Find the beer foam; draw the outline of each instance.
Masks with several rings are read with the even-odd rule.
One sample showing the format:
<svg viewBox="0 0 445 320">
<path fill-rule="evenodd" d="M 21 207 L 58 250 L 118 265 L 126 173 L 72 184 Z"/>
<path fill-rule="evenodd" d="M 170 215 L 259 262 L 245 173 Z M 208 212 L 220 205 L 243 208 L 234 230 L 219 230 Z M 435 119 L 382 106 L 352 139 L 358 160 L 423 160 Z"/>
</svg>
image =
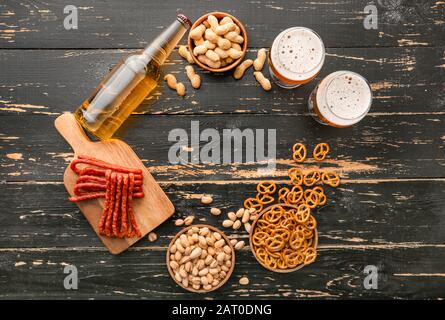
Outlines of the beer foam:
<svg viewBox="0 0 445 320">
<path fill-rule="evenodd" d="M 338 71 L 329 75 L 321 81 L 317 90 L 317 103 L 320 113 L 328 120 L 336 124 L 344 126 L 351 125 L 361 120 L 368 113 L 372 99 L 372 93 L 368 83 L 363 77 L 356 73 L 349 71 Z"/>
<path fill-rule="evenodd" d="M 325 55 L 325 50 L 324 45 L 320 37 L 313 31 L 307 28 L 301 27 L 294 27 L 282 31 L 276 38 L 273 43 L 271 50 L 271 56 L 274 67 L 282 76 L 291 80 L 305 80 L 311 78 L 319 72 L 323 64 Z"/>
</svg>

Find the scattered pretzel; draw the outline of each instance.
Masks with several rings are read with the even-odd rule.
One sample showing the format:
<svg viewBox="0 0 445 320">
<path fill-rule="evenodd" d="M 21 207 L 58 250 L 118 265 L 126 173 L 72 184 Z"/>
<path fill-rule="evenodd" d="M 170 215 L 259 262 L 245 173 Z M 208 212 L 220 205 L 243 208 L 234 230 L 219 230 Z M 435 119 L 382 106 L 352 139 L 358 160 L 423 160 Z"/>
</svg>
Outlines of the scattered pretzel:
<svg viewBox="0 0 445 320">
<path fill-rule="evenodd" d="M 309 187 L 314 185 L 321 180 L 321 175 L 319 171 L 313 170 L 315 171 L 311 171 L 304 175 L 303 182 L 304 185 Z"/>
<path fill-rule="evenodd" d="M 274 194 L 277 188 L 276 184 L 272 181 L 262 181 L 264 182 L 260 182 L 257 186 L 257 192 L 260 194 Z"/>
<path fill-rule="evenodd" d="M 330 148 L 328 144 L 326 143 L 320 143 L 316 145 L 313 152 L 313 156 L 316 161 L 323 161 L 326 157 L 330 150 Z"/>
<path fill-rule="evenodd" d="M 297 163 L 301 163 L 305 161 L 307 154 L 306 146 L 301 143 L 295 143 L 292 148 L 293 154 L 293 158 Z"/>
<path fill-rule="evenodd" d="M 328 185 L 332 187 L 336 187 L 339 186 L 340 182 L 340 178 L 338 174 L 334 172 L 330 171 L 326 172 L 323 172 L 321 178 L 322 182 L 326 185 Z"/>
</svg>

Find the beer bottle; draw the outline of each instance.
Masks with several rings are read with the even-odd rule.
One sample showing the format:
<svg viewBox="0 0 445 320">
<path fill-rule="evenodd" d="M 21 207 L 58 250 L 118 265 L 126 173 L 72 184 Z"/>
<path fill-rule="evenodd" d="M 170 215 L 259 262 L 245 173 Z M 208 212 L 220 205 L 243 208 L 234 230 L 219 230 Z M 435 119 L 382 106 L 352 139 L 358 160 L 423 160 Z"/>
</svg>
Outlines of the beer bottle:
<svg viewBox="0 0 445 320">
<path fill-rule="evenodd" d="M 191 25 L 190 21 L 186 16 L 179 14 L 174 22 L 166 29 L 150 44 L 146 48 L 128 56 L 122 59 L 112 70 L 75 112 L 75 116 L 79 123 L 89 132 L 101 139 L 106 139 L 111 138 L 116 131 L 121 125 L 149 94 L 154 90 L 158 83 L 160 75 L 160 67 L 171 53 Z"/>
</svg>

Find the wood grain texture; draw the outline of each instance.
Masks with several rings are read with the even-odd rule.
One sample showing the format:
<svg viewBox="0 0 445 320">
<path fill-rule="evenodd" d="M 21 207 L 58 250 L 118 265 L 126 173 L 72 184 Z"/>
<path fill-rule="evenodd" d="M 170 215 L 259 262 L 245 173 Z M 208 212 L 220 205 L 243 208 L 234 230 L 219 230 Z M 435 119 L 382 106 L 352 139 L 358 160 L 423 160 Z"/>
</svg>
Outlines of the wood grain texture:
<svg viewBox="0 0 445 320">
<path fill-rule="evenodd" d="M 292 299 L 358 299 L 407 299 L 444 298 L 445 280 L 443 273 L 443 261 L 445 257 L 445 249 L 441 246 L 432 246 L 417 248 L 394 248 L 378 247 L 367 249 L 352 247 L 326 247 L 320 246 L 317 261 L 295 273 L 283 274 L 276 274 L 262 268 L 247 249 L 237 253 L 237 261 L 243 261 L 237 264 L 233 274 L 225 286 L 204 296 L 187 292 L 175 284 L 168 274 L 165 264 L 165 249 L 131 249 L 118 256 L 112 256 L 106 250 L 83 248 L 46 249 L 11 251 L 2 251 L 0 257 L 0 281 L 1 287 L 0 298 L 20 298 L 33 299 L 37 293 L 43 299 L 65 299 L 69 298 L 86 299 L 203 299 Z M 367 290 L 363 288 L 364 268 L 368 264 L 375 265 L 380 269 L 378 290 Z M 78 267 L 79 290 L 65 290 L 63 286 L 64 268 L 68 263 Z M 239 285 L 238 281 L 241 276 L 247 276 L 251 282 L 246 286 Z"/>
<path fill-rule="evenodd" d="M 250 69 L 240 81 L 233 80 L 232 73 L 214 75 L 195 68 L 202 78 L 202 87 L 195 91 L 190 85 L 184 71 L 186 63 L 175 51 L 162 69 L 163 74 L 172 73 L 187 86 L 187 94 L 185 98 L 180 97 L 161 81 L 152 98 L 147 100 L 137 109 L 137 113 L 158 114 L 224 114 L 228 113 L 245 114 L 285 114 L 300 115 L 307 112 L 307 97 L 321 78 L 334 71 L 344 69 L 355 71 L 365 76 L 372 86 L 374 99 L 370 114 L 385 116 L 396 113 L 407 114 L 443 113 L 445 105 L 445 46 L 424 48 L 328 48 L 326 61 L 320 74 L 314 81 L 295 90 L 282 89 L 274 85 L 272 92 L 264 92 L 255 80 Z M 131 51 L 127 50 L 0 50 L 0 56 L 2 75 L 0 79 L 0 115 L 26 115 L 33 114 L 54 115 L 76 109 L 98 84 L 112 66 Z M 256 50 L 250 50 L 246 58 L 256 58 Z M 266 66 L 264 73 L 269 74 Z"/>
<path fill-rule="evenodd" d="M 246 1 L 241 5 L 236 1 L 224 0 L 216 1 L 189 1 L 165 0 L 161 4 L 151 1 L 137 0 L 124 2 L 117 0 L 94 2 L 82 0 L 26 1 L 17 1 L 7 0 L 0 8 L 2 13 L 1 17 L 5 24 L 0 27 L 0 47 L 5 48 L 139 48 L 155 37 L 159 31 L 173 21 L 176 13 L 183 12 L 193 20 L 208 12 L 223 10 L 234 15 L 244 23 L 251 39 L 250 47 L 268 47 L 278 31 L 296 24 L 314 29 L 319 33 L 328 47 L 427 46 L 444 44 L 444 17 L 445 9 L 442 1 L 391 0 L 383 1 L 370 1 L 366 0 L 352 1 L 343 0 L 303 1 L 276 0 Z M 79 26 L 77 30 L 65 30 L 63 26 L 63 9 L 67 4 L 78 6 L 79 16 Z M 365 16 L 364 7 L 373 2 L 377 7 L 379 15 L 378 29 L 367 30 L 362 26 Z"/>
<path fill-rule="evenodd" d="M 133 149 L 158 181 L 207 180 L 223 180 L 228 179 L 245 180 L 272 177 L 276 179 L 287 179 L 287 170 L 294 164 L 290 159 L 291 146 L 297 141 L 304 142 L 310 149 L 321 141 L 329 143 L 332 149 L 330 160 L 321 164 L 308 161 L 307 168 L 323 167 L 339 170 L 344 178 L 350 179 L 443 177 L 445 137 L 445 115 L 408 115 L 368 116 L 356 126 L 340 130 L 319 125 L 310 116 L 264 115 L 244 115 L 162 116 L 133 116 L 118 133 Z M 73 155 L 65 142 L 52 127 L 53 117 L 31 115 L 26 117 L 18 116 L 1 117 L 0 136 L 3 149 L 0 149 L 0 180 L 13 181 L 35 180 L 40 181 L 61 181 L 63 172 Z M 192 163 L 173 165 L 168 160 L 169 149 L 175 143 L 167 141 L 169 132 L 176 128 L 182 128 L 190 134 L 191 121 L 199 121 L 200 129 L 215 128 L 222 135 L 224 129 L 276 129 L 276 171 L 265 172 L 262 177 L 258 177 L 258 168 L 266 168 L 266 163 L 193 164 Z M 21 159 L 10 158 L 12 153 L 21 153 Z M 201 146 L 207 142 L 201 142 Z"/>
<path fill-rule="evenodd" d="M 375 245 L 391 247 L 404 246 L 415 247 L 429 245 L 440 245 L 445 243 L 445 209 L 442 202 L 445 197 L 445 179 L 412 181 L 408 180 L 349 182 L 343 183 L 338 189 L 326 188 L 328 204 L 315 212 L 318 223 L 319 241 L 320 245 L 338 246 L 362 246 L 364 250 Z M 0 215 L 0 223 L 3 227 L 0 237 L 0 248 L 22 248 L 57 247 L 63 248 L 80 247 L 103 247 L 94 232 L 75 205 L 66 200 L 68 195 L 62 183 L 19 182 L 2 184 L 2 196 L 0 200 L 0 208 L 9 208 Z M 144 238 L 134 246 L 151 248 L 167 246 L 173 236 L 180 228 L 173 225 L 175 219 L 191 215 L 195 216 L 195 222 L 208 224 L 220 227 L 228 212 L 238 209 L 242 204 L 244 199 L 254 194 L 255 184 L 247 182 L 224 181 L 201 183 L 197 181 L 185 184 L 175 183 L 160 183 L 163 189 L 172 201 L 176 209 L 175 215 L 155 230 L 159 239 L 153 243 Z M 247 233 L 242 230 L 238 232 L 231 229 L 224 230 L 230 236 L 248 240 Z M 201 204 L 199 199 L 204 194 L 211 194 L 215 201 L 211 206 Z M 208 212 L 212 206 L 222 209 L 222 215 L 216 218 Z"/>
<path fill-rule="evenodd" d="M 152 243 L 146 237 L 120 256 L 112 256 L 104 247 L 75 205 L 69 202 L 62 182 L 63 172 L 74 154 L 53 127 L 53 120 L 63 112 L 74 110 L 122 56 L 145 45 L 181 11 L 195 19 L 207 11 L 224 10 L 239 18 L 246 26 L 249 37 L 248 59 L 254 57 L 258 48 L 270 47 L 272 40 L 280 30 L 296 24 L 312 28 L 321 35 L 327 48 L 326 62 L 318 79 L 296 90 L 281 90 L 275 86 L 270 93 L 263 92 L 249 73 L 238 82 L 229 75 L 212 75 L 198 70 L 204 82 L 199 92 L 190 89 L 184 72 L 185 62 L 174 52 L 162 70 L 173 73 L 189 87 L 187 98 L 179 98 L 161 82 L 152 99 L 146 101 L 119 134 L 132 147 L 178 209 L 174 218 L 194 214 L 197 222 L 219 226 L 224 218 L 211 216 L 199 199 L 202 194 L 211 194 L 224 213 L 240 206 L 244 198 L 252 194 L 257 180 L 259 163 L 237 164 L 199 164 L 171 165 L 168 161 L 168 133 L 175 128 L 190 130 L 191 120 L 199 121 L 201 128 L 277 129 L 277 170 L 268 176 L 285 183 L 291 145 L 298 140 L 310 146 L 322 141 L 331 144 L 331 158 L 321 166 L 341 171 L 344 181 L 340 188 L 327 190 L 329 203 L 317 212 L 320 255 L 315 263 L 295 273 L 279 276 L 260 267 L 247 248 L 238 253 L 234 275 L 222 289 L 207 295 L 207 299 L 444 299 L 445 285 L 445 194 L 444 118 L 445 96 L 445 3 L 440 1 L 389 0 L 259 1 L 191 1 L 165 0 L 161 4 L 143 0 L 125 1 L 113 0 L 92 2 L 83 0 L 27 1 L 6 0 L 0 3 L 0 231 L 0 298 L 87 299 L 196 299 L 204 297 L 182 291 L 170 278 L 165 267 L 165 249 L 177 230 L 172 218 L 157 228 L 158 240 Z M 339 69 L 349 69 L 364 75 L 371 83 L 375 99 L 370 115 L 354 128 L 340 130 L 319 126 L 306 113 L 306 98 L 320 78 Z M 67 31 L 63 27 L 63 8 L 70 3 L 79 8 L 79 29 Z M 73 263 L 79 270 L 79 290 L 71 291 L 63 289 L 64 267 Z M 378 290 L 365 290 L 363 268 L 370 264 L 379 267 Z M 374 3 L 378 10 L 378 30 L 364 30 L 364 6 Z M 227 235 L 247 240 L 247 233 L 228 230 Z M 242 287 L 237 280 L 246 275 L 251 284 Z M 314 168 L 319 165 L 308 162 L 307 166 Z"/>
<path fill-rule="evenodd" d="M 85 155 L 110 163 L 129 168 L 141 169 L 143 178 L 142 190 L 145 196 L 141 199 L 133 201 L 134 217 L 142 237 L 125 238 L 121 239 L 99 235 L 99 222 L 103 214 L 104 206 L 104 199 L 97 199 L 89 201 L 81 201 L 76 203 L 79 208 L 94 230 L 103 243 L 111 253 L 118 254 L 124 251 L 161 224 L 171 216 L 174 212 L 174 208 L 172 203 L 134 152 L 126 143 L 118 139 L 114 139 L 103 141 L 92 142 L 87 136 L 74 117 L 72 113 L 67 113 L 58 117 L 55 121 L 55 126 L 60 133 L 73 149 L 75 157 L 79 155 Z M 77 179 L 77 175 L 74 171 L 67 167 L 64 173 L 63 181 L 68 193 L 73 197 Z"/>
</svg>

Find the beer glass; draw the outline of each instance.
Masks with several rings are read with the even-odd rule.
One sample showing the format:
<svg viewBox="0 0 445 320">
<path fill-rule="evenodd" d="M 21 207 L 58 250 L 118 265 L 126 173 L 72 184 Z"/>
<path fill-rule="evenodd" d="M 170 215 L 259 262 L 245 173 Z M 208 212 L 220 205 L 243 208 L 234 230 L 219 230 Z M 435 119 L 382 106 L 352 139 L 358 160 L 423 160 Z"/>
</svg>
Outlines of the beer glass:
<svg viewBox="0 0 445 320">
<path fill-rule="evenodd" d="M 311 94 L 308 100 L 308 108 L 310 113 L 316 121 L 322 124 L 340 128 L 352 126 L 364 118 L 369 111 L 372 103 L 372 91 L 366 79 L 357 73 L 350 71 L 343 70 L 334 72 L 322 79 Z"/>
<path fill-rule="evenodd" d="M 323 65 L 325 58 L 325 48 L 323 42 L 318 34 L 312 30 L 304 27 L 292 27 L 281 32 L 275 39 L 269 52 L 269 68 L 272 79 L 277 85 L 288 89 L 295 88 L 310 81 L 317 76 Z"/>
</svg>

